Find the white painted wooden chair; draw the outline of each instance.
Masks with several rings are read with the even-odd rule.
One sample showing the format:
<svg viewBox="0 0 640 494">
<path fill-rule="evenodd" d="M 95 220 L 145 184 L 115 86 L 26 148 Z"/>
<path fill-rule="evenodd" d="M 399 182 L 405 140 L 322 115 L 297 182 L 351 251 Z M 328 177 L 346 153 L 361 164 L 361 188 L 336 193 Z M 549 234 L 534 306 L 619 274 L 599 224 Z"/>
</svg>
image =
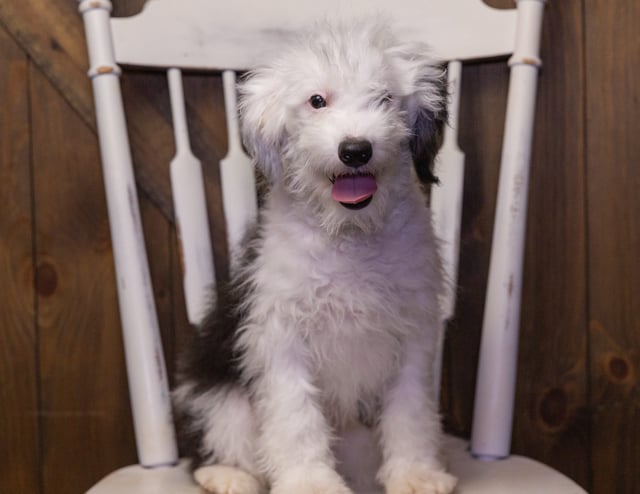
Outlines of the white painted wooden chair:
<svg viewBox="0 0 640 494">
<path fill-rule="evenodd" d="M 192 481 L 185 462 L 178 460 L 167 382 L 141 226 L 119 84 L 120 64 L 167 68 L 177 152 L 171 164 L 171 178 L 185 264 L 185 295 L 189 319 L 196 323 L 203 312 L 205 290 L 215 282 L 200 164 L 190 151 L 181 84 L 181 68 L 223 71 L 230 151 L 220 168 L 230 247 L 236 245 L 245 225 L 255 217 L 256 205 L 250 160 L 242 152 L 236 120 L 235 72 L 253 67 L 263 50 L 276 47 L 282 35 L 330 12 L 351 13 L 378 11 L 388 13 L 405 36 L 426 41 L 437 55 L 449 62 L 449 76 L 453 93 L 450 104 L 451 126 L 447 128 L 437 170 L 443 186 L 433 189 L 432 204 L 438 233 L 444 241 L 446 267 L 453 286 L 456 282 L 464 158 L 456 143 L 457 119 L 462 61 L 508 55 L 511 72 L 497 206 L 470 449 L 466 441 L 449 437 L 446 452 L 450 470 L 460 479 L 456 493 L 576 493 L 584 491 L 572 481 L 538 462 L 509 454 L 513 409 L 530 152 L 539 61 L 539 36 L 545 0 L 518 0 L 516 10 L 494 10 L 478 0 L 396 0 L 391 4 L 383 0 L 268 1 L 149 0 L 141 14 L 128 18 L 110 19 L 110 0 L 81 0 L 78 7 L 84 18 L 91 67 L 89 73 L 93 85 L 117 277 L 131 398 L 140 465 L 123 468 L 103 479 L 89 493 L 188 494 L 201 492 Z M 454 314 L 455 290 L 446 295 L 446 317 Z"/>
</svg>

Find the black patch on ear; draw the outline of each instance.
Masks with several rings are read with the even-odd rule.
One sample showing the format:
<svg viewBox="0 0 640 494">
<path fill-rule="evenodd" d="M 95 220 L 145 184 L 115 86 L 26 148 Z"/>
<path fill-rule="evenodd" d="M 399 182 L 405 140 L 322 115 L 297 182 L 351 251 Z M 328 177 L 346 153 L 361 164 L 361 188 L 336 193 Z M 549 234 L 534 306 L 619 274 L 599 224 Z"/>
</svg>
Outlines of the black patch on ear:
<svg viewBox="0 0 640 494">
<path fill-rule="evenodd" d="M 446 122 L 446 112 L 438 112 L 438 114 L 419 118 L 423 118 L 429 123 L 416 126 L 416 134 L 410 141 L 410 148 L 413 159 L 416 172 L 419 179 L 423 184 L 435 183 L 439 182 L 438 178 L 433 174 L 433 167 L 435 158 L 442 143 L 442 134 L 444 126 Z"/>
<path fill-rule="evenodd" d="M 447 107 L 446 103 L 448 96 L 446 78 L 443 77 L 438 83 L 438 90 L 442 103 L 442 109 L 436 112 L 426 108 L 421 108 L 417 117 L 412 136 L 410 140 L 410 148 L 416 172 L 419 179 L 423 184 L 438 183 L 438 179 L 433 173 L 433 167 L 435 158 L 442 143 L 443 130 L 448 120 Z"/>
</svg>

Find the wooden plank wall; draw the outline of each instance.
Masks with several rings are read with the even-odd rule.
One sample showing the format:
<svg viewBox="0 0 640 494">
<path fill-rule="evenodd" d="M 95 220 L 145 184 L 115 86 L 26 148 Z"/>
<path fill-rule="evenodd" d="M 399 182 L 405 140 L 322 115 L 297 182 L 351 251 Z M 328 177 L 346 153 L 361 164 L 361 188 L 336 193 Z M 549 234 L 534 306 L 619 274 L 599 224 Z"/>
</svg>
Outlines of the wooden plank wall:
<svg viewBox="0 0 640 494">
<path fill-rule="evenodd" d="M 0 127 L 0 199 L 2 206 L 0 217 L 0 282 L 2 293 L 0 297 L 0 416 L 0 485 L 14 492 L 38 492 L 38 462 L 40 441 L 38 423 L 39 395 L 39 370 L 37 348 L 38 333 L 35 321 L 36 309 L 33 280 L 34 248 L 33 244 L 32 171 L 30 156 L 29 121 L 29 64 L 27 56 L 5 30 L 0 30 L 0 103 L 2 123 Z"/>
<path fill-rule="evenodd" d="M 591 382 L 590 394 L 593 471 L 593 490 L 603 492 L 608 488 L 615 492 L 639 492 L 638 477 L 640 470 L 640 298 L 640 195 L 640 149 L 637 117 L 640 113 L 640 75 L 637 63 L 640 59 L 640 40 L 634 27 L 640 17 L 640 5 L 637 1 L 611 2 L 604 0 L 591 0 L 585 13 L 586 50 L 585 71 L 590 75 L 586 93 L 586 153 L 588 221 L 589 325 L 589 366 Z"/>
<path fill-rule="evenodd" d="M 541 52 L 545 63 L 540 79 L 531 184 L 514 442 L 514 450 L 551 464 L 594 493 L 640 493 L 640 269 L 637 262 L 640 245 L 640 119 L 640 44 L 635 25 L 640 17 L 638 0 L 550 0 L 546 10 Z M 0 355 L 0 493 L 78 494 L 111 470 L 135 460 L 108 227 L 83 34 L 75 2 L 67 0 L 1 0 L 0 11 Z M 447 343 L 443 409 L 447 429 L 462 435 L 469 435 L 479 335 L 489 253 L 508 72 L 503 62 L 464 67 L 461 143 L 467 155 L 467 168 L 458 315 L 451 325 Z M 169 189 L 168 163 L 173 153 L 167 90 L 162 74 L 134 72 L 123 77 L 145 233 L 166 355 L 170 367 L 187 331 Z M 213 239 L 225 238 L 216 165 L 227 149 L 220 79 L 191 74 L 185 80 L 188 112 L 194 121 L 193 145 L 204 163 Z M 143 0 L 115 0 L 115 15 L 129 15 L 139 10 Z M 226 250 L 222 241 L 214 240 L 217 272 L 225 277 Z M 511 7 L 511 0 L 490 0 L 491 6 Z"/>
</svg>

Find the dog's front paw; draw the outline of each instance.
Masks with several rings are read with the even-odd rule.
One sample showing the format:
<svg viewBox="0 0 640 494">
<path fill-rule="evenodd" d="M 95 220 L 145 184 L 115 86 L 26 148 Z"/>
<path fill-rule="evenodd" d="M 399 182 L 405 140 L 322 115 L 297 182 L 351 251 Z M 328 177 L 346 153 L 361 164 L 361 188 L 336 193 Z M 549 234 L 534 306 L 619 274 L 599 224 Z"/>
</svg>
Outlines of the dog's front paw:
<svg viewBox="0 0 640 494">
<path fill-rule="evenodd" d="M 397 470 L 384 481 L 386 494 L 448 494 L 453 491 L 458 480 L 453 476 L 441 469 L 435 468 L 431 465 L 418 463 L 409 465 L 404 468 Z"/>
<path fill-rule="evenodd" d="M 258 494 L 261 492 L 259 482 L 251 475 L 242 470 L 236 468 L 223 465 L 208 465 L 196 469 L 194 473 L 194 477 L 200 486 L 209 493 L 216 494 Z"/>
<path fill-rule="evenodd" d="M 344 481 L 337 472 L 325 465 L 313 465 L 315 466 L 300 467 L 285 473 L 273 482 L 271 490 L 271 494 L 354 494 L 346 485 Z"/>
</svg>

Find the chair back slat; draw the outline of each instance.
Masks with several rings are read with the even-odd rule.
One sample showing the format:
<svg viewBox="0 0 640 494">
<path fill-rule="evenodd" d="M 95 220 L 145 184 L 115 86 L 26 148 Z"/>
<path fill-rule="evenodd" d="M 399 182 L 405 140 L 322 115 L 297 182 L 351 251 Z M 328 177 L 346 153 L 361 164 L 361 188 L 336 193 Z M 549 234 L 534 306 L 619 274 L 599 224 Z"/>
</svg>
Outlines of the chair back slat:
<svg viewBox="0 0 640 494">
<path fill-rule="evenodd" d="M 188 319 L 194 325 L 200 322 L 210 304 L 209 299 L 215 284 L 215 275 L 203 177 L 201 163 L 193 154 L 190 147 L 181 71 L 175 67 L 168 70 L 168 81 L 176 148 L 176 153 L 170 164 L 170 173 L 175 217 L 180 245 L 181 264 L 183 275 L 183 285 Z"/>
<path fill-rule="evenodd" d="M 431 187 L 430 205 L 432 213 L 434 230 L 438 239 L 445 281 L 444 291 L 439 297 L 442 311 L 442 324 L 445 325 L 454 316 L 457 289 L 459 245 L 461 226 L 463 186 L 464 182 L 464 155 L 458 146 L 458 120 L 460 97 L 460 83 L 462 71 L 461 61 L 451 61 L 448 65 L 448 82 L 449 98 L 447 106 L 449 117 L 449 124 L 444 128 L 443 144 L 436 158 L 435 174 L 439 179 L 439 183 Z M 444 331 L 437 345 L 433 367 L 435 396 L 439 396 L 441 381 Z"/>
<path fill-rule="evenodd" d="M 242 147 L 238 119 L 238 112 L 236 88 L 236 75 L 234 71 L 228 70 L 223 72 L 223 86 L 228 137 L 228 150 L 227 154 L 220 163 L 220 171 L 223 201 L 227 232 L 227 238 L 231 260 L 232 270 L 237 261 L 238 248 L 246 231 L 248 226 L 255 222 L 257 215 L 257 206 L 256 185 L 252 159 L 247 156 Z"/>
<path fill-rule="evenodd" d="M 464 180 L 464 162 L 465 156 L 458 146 L 458 126 L 462 65 L 460 61 L 453 61 L 448 63 L 448 76 L 449 98 L 448 106 L 449 122 L 444 131 L 443 145 L 436 159 L 436 174 L 441 182 L 431 188 L 431 207 L 433 215 L 435 232 L 440 242 L 440 249 L 446 280 L 446 285 L 442 300 L 443 316 L 446 321 L 454 315 L 458 272 L 459 243 L 461 228 L 463 186 Z"/>
</svg>

